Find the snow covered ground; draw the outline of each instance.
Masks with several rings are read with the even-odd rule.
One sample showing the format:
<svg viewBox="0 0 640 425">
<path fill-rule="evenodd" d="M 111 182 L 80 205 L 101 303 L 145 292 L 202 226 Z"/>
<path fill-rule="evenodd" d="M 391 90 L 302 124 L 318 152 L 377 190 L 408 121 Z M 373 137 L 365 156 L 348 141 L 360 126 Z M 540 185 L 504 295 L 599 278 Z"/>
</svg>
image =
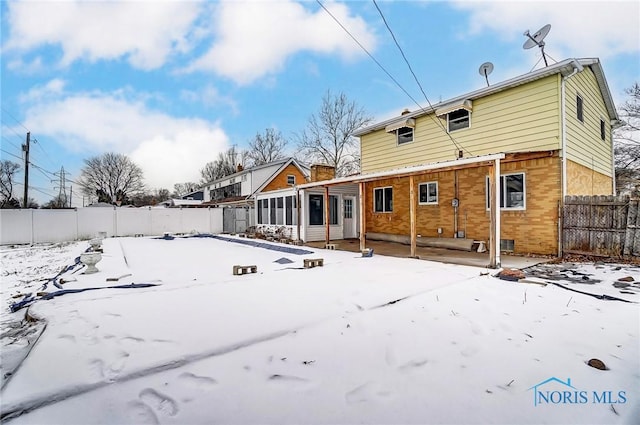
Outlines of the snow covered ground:
<svg viewBox="0 0 640 425">
<path fill-rule="evenodd" d="M 640 269 L 632 266 L 575 265 L 570 271 L 542 270 L 530 281 L 563 283 L 561 274 L 588 275 L 584 282 L 566 281 L 566 286 L 586 292 L 616 296 L 636 302 L 606 301 L 551 285 L 508 282 L 486 274 L 486 269 L 380 256 L 362 258 L 353 253 L 308 249 L 312 254 L 296 255 L 207 238 L 122 238 L 105 240 L 99 274 L 84 274 L 78 269 L 64 273 L 65 289 L 144 283 L 159 284 L 149 288 L 99 289 L 34 302 L 28 312 L 47 326 L 25 360 L 1 391 L 3 422 L 14 424 L 199 424 L 222 423 L 324 424 L 379 423 L 637 423 L 640 413 Z M 17 293 L 35 292 L 89 246 L 85 243 L 2 250 L 2 310 L 0 318 L 4 354 L 25 343 L 24 333 L 10 338 L 25 310 L 10 314 L 8 308 Z M 258 274 L 232 276 L 233 264 L 257 264 Z M 324 267 L 302 269 L 303 258 L 324 258 Z M 601 359 L 609 370 L 599 370 L 586 365 L 591 358 Z M 633 277 L 628 288 L 612 287 L 618 278 Z M 294 261 L 288 265 L 274 262 L 283 257 Z M 105 280 L 124 276 L 116 282 Z"/>
</svg>

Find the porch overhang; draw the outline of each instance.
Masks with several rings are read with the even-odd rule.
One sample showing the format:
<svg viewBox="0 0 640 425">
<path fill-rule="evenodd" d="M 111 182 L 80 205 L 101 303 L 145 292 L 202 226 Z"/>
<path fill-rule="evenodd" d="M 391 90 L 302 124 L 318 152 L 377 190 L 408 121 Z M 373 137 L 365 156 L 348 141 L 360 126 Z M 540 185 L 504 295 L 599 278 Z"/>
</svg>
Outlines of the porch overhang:
<svg viewBox="0 0 640 425">
<path fill-rule="evenodd" d="M 409 177 L 410 184 L 410 206 L 409 210 L 411 251 L 411 257 L 416 257 L 417 223 L 416 218 L 417 210 L 416 206 L 417 198 L 414 187 L 415 183 L 415 176 L 433 172 L 446 171 L 485 166 L 489 166 L 489 187 L 491 200 L 489 208 L 490 212 L 490 224 L 489 247 L 490 254 L 489 267 L 494 268 L 500 267 L 500 252 L 499 248 L 501 231 L 500 216 L 500 163 L 507 156 L 503 153 L 494 154 L 472 157 L 389 170 L 316 182 L 295 186 L 296 193 L 300 190 L 320 187 L 324 188 L 325 217 L 329 217 L 329 191 L 331 186 L 357 183 L 359 187 L 359 194 L 360 206 L 359 210 L 360 220 L 360 249 L 364 251 L 366 242 L 365 232 L 366 234 L 364 195 L 364 183 L 389 178 Z M 325 234 L 325 243 L 330 244 L 329 220 L 325 220 L 326 229 Z"/>
<path fill-rule="evenodd" d="M 478 166 L 484 163 L 488 164 L 498 160 L 502 160 L 506 157 L 504 153 L 500 153 L 464 158 L 427 164 L 377 172 L 362 174 L 303 184 L 295 186 L 298 189 L 306 189 L 316 187 L 341 185 L 347 183 L 357 183 L 366 182 L 395 177 L 403 177 L 420 174 L 431 171 L 441 171 L 445 169 L 456 169 L 467 168 L 470 166 Z"/>
</svg>

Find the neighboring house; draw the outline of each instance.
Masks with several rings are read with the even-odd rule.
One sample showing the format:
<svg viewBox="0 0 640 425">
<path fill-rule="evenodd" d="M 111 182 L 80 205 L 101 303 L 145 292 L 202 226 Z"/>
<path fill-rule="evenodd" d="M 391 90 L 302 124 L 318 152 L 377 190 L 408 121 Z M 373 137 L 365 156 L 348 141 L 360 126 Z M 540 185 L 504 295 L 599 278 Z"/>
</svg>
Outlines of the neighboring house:
<svg viewBox="0 0 640 425">
<path fill-rule="evenodd" d="M 185 207 L 199 207 L 203 204 L 201 200 L 189 199 L 183 199 L 185 198 L 179 199 L 173 198 L 159 203 L 158 206 L 167 207 L 173 207 L 171 208 L 178 207 L 180 208 Z"/>
<path fill-rule="evenodd" d="M 200 190 L 197 190 L 181 196 L 181 199 L 186 200 L 196 200 L 203 201 L 204 199 L 204 190 L 202 189 L 198 189 Z"/>
<path fill-rule="evenodd" d="M 558 254 L 561 243 L 561 209 L 565 195 L 609 195 L 615 193 L 612 129 L 618 122 L 618 117 L 599 59 L 569 59 L 524 75 L 465 94 L 418 111 L 406 111 L 397 117 L 359 130 L 355 135 L 360 137 L 362 175 L 298 185 L 294 191 L 301 200 L 300 223 L 294 233 L 305 241 L 339 239 L 353 235 L 353 225 L 363 248 L 366 234 L 404 235 L 410 237 L 413 256 L 417 239 L 431 237 L 468 238 L 489 244 L 492 265 L 499 265 L 500 251 L 542 254 Z"/>
<path fill-rule="evenodd" d="M 307 182 L 308 170 L 293 158 L 286 158 L 262 165 L 244 169 L 239 165 L 236 173 L 207 183 L 202 189 L 204 193 L 204 200 L 203 205 L 222 206 L 253 206 L 254 200 L 254 195 L 263 191 L 275 190 L 294 186 Z"/>
</svg>

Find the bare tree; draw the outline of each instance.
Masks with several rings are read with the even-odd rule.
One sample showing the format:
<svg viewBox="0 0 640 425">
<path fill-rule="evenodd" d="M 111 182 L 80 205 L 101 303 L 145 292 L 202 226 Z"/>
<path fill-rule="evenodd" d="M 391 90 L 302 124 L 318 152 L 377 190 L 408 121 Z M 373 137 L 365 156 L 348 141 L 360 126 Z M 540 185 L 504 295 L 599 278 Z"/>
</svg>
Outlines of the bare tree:
<svg viewBox="0 0 640 425">
<path fill-rule="evenodd" d="M 620 108 L 620 116 L 624 124 L 614 131 L 614 144 L 616 176 L 616 184 L 618 193 L 626 193 L 637 196 L 640 196 L 640 85 L 637 81 L 634 85 L 624 91 L 630 97 Z"/>
<path fill-rule="evenodd" d="M 217 159 L 206 164 L 204 168 L 200 170 L 201 176 L 201 183 L 206 184 L 214 180 L 236 173 L 238 170 L 238 166 L 244 167 L 247 161 L 247 151 L 239 151 L 233 146 L 224 152 L 220 152 Z"/>
<path fill-rule="evenodd" d="M 147 191 L 139 193 L 130 197 L 130 202 L 134 205 L 138 207 L 143 206 L 156 205 L 169 199 L 170 199 L 170 193 L 168 189 L 161 188 L 161 189 Z"/>
<path fill-rule="evenodd" d="M 174 190 L 172 194 L 173 197 L 180 197 L 198 190 L 200 186 L 198 183 L 192 182 L 186 182 L 184 183 L 178 183 L 174 184 Z"/>
<path fill-rule="evenodd" d="M 0 163 L 0 208 L 19 208 L 18 200 L 13 197 L 13 188 L 14 178 L 16 174 L 20 169 L 20 165 L 8 160 L 2 160 Z"/>
<path fill-rule="evenodd" d="M 60 209 L 67 208 L 67 200 L 65 196 L 63 195 L 58 195 L 53 198 L 44 204 L 43 203 L 42 208 L 47 209 Z"/>
<path fill-rule="evenodd" d="M 143 176 L 142 170 L 132 161 L 126 155 L 113 153 L 107 153 L 84 160 L 85 166 L 82 168 L 79 180 L 83 193 L 93 199 L 97 198 L 99 202 L 126 204 L 130 202 L 129 198 L 144 191 Z"/>
<path fill-rule="evenodd" d="M 267 128 L 264 133 L 257 133 L 254 138 L 249 144 L 249 148 L 247 153 L 247 157 L 251 166 L 256 166 L 265 164 L 285 157 L 284 152 L 288 142 L 282 135 L 280 132 L 272 128 Z"/>
<path fill-rule="evenodd" d="M 322 162 L 336 167 L 336 176 L 343 176 L 359 171 L 359 148 L 357 140 L 353 135 L 356 130 L 370 123 L 373 119 L 358 105 L 354 101 L 350 101 L 344 93 L 333 96 L 329 90 L 323 98 L 320 110 L 309 118 L 307 126 L 297 138 L 299 153 L 307 161 Z"/>
</svg>

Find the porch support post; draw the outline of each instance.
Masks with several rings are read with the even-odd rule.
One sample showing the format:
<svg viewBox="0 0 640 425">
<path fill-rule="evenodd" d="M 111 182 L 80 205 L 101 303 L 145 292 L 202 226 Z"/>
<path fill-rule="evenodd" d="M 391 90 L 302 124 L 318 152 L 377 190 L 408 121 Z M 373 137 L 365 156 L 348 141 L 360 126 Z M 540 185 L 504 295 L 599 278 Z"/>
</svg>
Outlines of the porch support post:
<svg viewBox="0 0 640 425">
<path fill-rule="evenodd" d="M 501 168 L 500 159 L 495 159 L 495 190 L 496 194 L 495 198 L 495 236 L 496 240 L 495 263 L 495 268 L 500 268 L 501 266 L 500 250 L 501 232 L 501 217 L 500 200 L 502 196 L 500 182 L 501 184 Z"/>
<path fill-rule="evenodd" d="M 366 248 L 366 241 L 365 237 L 366 229 L 366 223 L 365 202 L 364 198 L 365 192 L 364 188 L 366 183 L 360 181 L 359 186 L 359 212 L 360 242 L 360 251 L 364 251 Z"/>
<path fill-rule="evenodd" d="M 417 235 L 416 209 L 416 200 L 414 184 L 414 176 L 410 174 L 409 178 L 409 182 L 410 190 L 409 194 L 410 206 L 410 237 L 411 245 L 410 256 L 415 259 L 416 255 Z"/>
<path fill-rule="evenodd" d="M 325 204 L 325 243 L 328 244 L 330 243 L 330 219 L 329 196 L 329 188 L 327 185 L 325 188 L 324 198 Z"/>
<path fill-rule="evenodd" d="M 301 228 L 301 212 L 300 197 L 299 190 L 296 186 L 295 192 L 296 208 L 296 215 L 297 235 L 296 240 L 300 241 L 302 239 L 301 236 L 300 232 Z"/>
<path fill-rule="evenodd" d="M 491 219 L 490 228 L 490 236 L 489 240 L 490 248 L 490 255 L 489 268 L 500 268 L 500 202 L 500 163 L 498 158 L 489 170 L 490 188 L 490 215 Z"/>
</svg>

